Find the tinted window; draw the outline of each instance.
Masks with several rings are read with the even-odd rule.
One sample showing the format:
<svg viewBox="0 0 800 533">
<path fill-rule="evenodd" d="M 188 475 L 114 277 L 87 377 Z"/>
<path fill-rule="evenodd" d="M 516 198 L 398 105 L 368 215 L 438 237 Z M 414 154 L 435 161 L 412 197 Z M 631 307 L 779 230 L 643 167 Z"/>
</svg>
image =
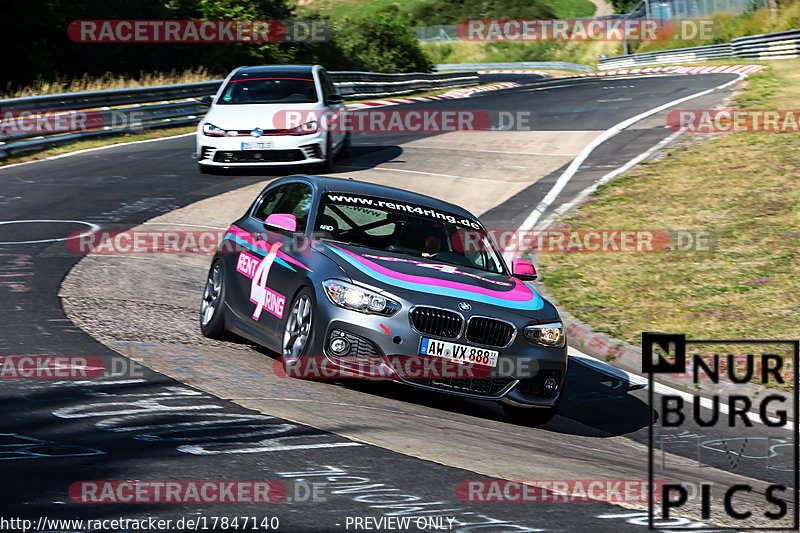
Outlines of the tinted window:
<svg viewBox="0 0 800 533">
<path fill-rule="evenodd" d="M 258 104 L 281 103 L 313 103 L 318 101 L 315 83 L 311 78 L 281 77 L 258 78 L 234 80 L 229 81 L 217 103 L 222 105 L 229 104 Z"/>
<path fill-rule="evenodd" d="M 265 221 L 268 216 L 273 213 L 288 214 L 293 214 L 297 220 L 297 231 L 304 231 L 311 207 L 312 199 L 312 190 L 310 186 L 304 183 L 291 183 L 277 187 L 266 194 L 253 215 L 260 220 Z"/>
<path fill-rule="evenodd" d="M 335 87 L 328 73 L 324 70 L 320 70 L 320 77 L 322 88 L 323 94 L 323 98 L 326 99 L 331 94 L 337 93 Z"/>
<path fill-rule="evenodd" d="M 268 215 L 277 212 L 275 209 L 278 203 L 286 192 L 293 184 L 287 184 L 275 188 L 268 192 L 261 200 L 254 214 L 255 217 L 262 221 L 266 220 Z"/>
<path fill-rule="evenodd" d="M 275 208 L 275 212 L 293 214 L 297 220 L 297 231 L 304 231 L 306 226 L 311 207 L 312 199 L 312 190 L 309 185 L 302 183 L 295 183 L 290 185 L 286 193 L 280 200 Z"/>
</svg>

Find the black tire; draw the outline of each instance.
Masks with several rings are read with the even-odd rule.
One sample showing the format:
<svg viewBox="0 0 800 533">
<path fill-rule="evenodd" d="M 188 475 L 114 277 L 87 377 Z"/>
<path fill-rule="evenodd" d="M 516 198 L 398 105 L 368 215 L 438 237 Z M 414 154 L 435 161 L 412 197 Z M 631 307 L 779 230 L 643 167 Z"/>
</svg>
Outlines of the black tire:
<svg viewBox="0 0 800 533">
<path fill-rule="evenodd" d="M 348 159 L 351 155 L 351 133 L 347 133 L 338 153 L 336 154 L 336 158 L 341 159 Z"/>
<path fill-rule="evenodd" d="M 216 259 L 210 267 L 200 311 L 200 326 L 202 334 L 206 337 L 214 339 L 224 339 L 228 335 L 225 326 L 225 299 L 226 295 L 225 286 L 225 275 L 224 264 L 221 259 Z M 215 269 L 217 273 L 215 278 Z"/>
<path fill-rule="evenodd" d="M 332 148 L 330 133 L 326 137 L 326 146 L 325 161 L 319 165 L 323 173 L 328 173 L 333 172 L 334 168 L 334 159 L 335 155 L 333 152 L 333 146 Z"/>
<path fill-rule="evenodd" d="M 199 164 L 198 162 L 198 169 L 201 174 L 206 174 L 206 175 L 210 174 L 214 174 L 214 169 L 211 167 L 207 165 Z"/>
<path fill-rule="evenodd" d="M 283 322 L 283 335 L 281 341 L 281 362 L 286 373 L 290 374 L 289 367 L 302 357 L 309 354 L 314 341 L 314 321 L 316 317 L 316 303 L 313 291 L 307 287 L 303 287 L 295 296 Z M 301 313 L 298 309 L 299 304 L 307 306 L 309 319 L 305 332 L 305 338 L 301 346 L 297 344 L 297 339 L 303 335 L 299 334 L 292 340 L 297 331 L 292 331 L 295 326 L 299 326 L 299 331 L 304 330 L 297 320 Z"/>
</svg>

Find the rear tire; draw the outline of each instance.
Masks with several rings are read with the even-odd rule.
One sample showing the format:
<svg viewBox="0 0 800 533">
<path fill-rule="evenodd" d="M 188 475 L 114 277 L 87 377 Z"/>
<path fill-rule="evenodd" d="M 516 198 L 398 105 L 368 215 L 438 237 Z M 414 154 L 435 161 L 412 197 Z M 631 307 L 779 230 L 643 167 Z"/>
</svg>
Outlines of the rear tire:
<svg viewBox="0 0 800 533">
<path fill-rule="evenodd" d="M 216 259 L 212 264 L 208 275 L 200 312 L 200 325 L 202 334 L 206 337 L 214 339 L 224 339 L 227 334 L 225 327 L 225 279 L 224 264 L 221 259 Z"/>
</svg>

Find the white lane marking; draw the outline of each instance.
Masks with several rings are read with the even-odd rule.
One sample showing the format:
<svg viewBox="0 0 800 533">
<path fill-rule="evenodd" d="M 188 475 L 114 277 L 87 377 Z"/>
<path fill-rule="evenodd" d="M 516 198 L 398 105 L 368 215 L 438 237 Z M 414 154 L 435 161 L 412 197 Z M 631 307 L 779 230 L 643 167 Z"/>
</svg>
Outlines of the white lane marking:
<svg viewBox="0 0 800 533">
<path fill-rule="evenodd" d="M 716 90 L 724 88 L 737 82 L 742 77 L 740 76 L 735 79 L 710 89 L 671 101 L 634 116 L 621 122 L 606 130 L 583 149 L 562 174 L 547 194 L 521 225 L 519 231 L 526 231 L 533 228 L 547 208 L 552 204 L 591 153 L 604 142 L 631 125 L 645 118 L 681 103 L 710 93 Z"/>
<path fill-rule="evenodd" d="M 29 244 L 55 242 L 60 242 L 81 237 L 83 235 L 99 230 L 100 226 L 89 222 L 73 220 L 32 219 L 34 220 L 16 220 L 0 222 L 0 225 L 27 223 L 68 223 L 85 225 L 90 228 L 88 231 L 79 233 L 77 235 L 60 238 L 56 238 L 24 241 L 10 241 L 0 242 L 0 245 L 6 245 Z"/>
<path fill-rule="evenodd" d="M 626 172 L 642 161 L 647 159 L 664 147 L 670 144 L 680 136 L 683 132 L 675 132 L 647 150 L 636 156 L 623 165 L 603 176 L 593 184 L 584 189 L 571 201 L 560 205 L 553 214 L 539 221 L 534 230 L 541 230 L 545 229 L 551 225 L 555 218 L 559 217 L 568 212 L 581 201 L 587 197 L 599 187 L 619 175 Z"/>
<path fill-rule="evenodd" d="M 516 182 L 483 178 L 479 178 L 444 174 L 404 169 L 399 169 L 380 167 L 345 166 L 341 166 L 338 168 L 347 168 L 355 170 L 375 170 L 395 172 L 400 172 L 420 174 L 457 179 L 463 179 L 492 182 L 496 183 L 519 184 L 522 182 Z"/>
<path fill-rule="evenodd" d="M 168 140 L 192 135 L 192 136 L 196 135 L 196 131 L 188 133 L 165 137 L 135 141 L 122 142 L 98 147 L 89 148 L 57 155 L 47 157 L 39 160 L 29 161 L 0 166 L 0 171 L 9 168 L 25 165 L 68 157 L 103 150 L 120 146 Z"/>
</svg>

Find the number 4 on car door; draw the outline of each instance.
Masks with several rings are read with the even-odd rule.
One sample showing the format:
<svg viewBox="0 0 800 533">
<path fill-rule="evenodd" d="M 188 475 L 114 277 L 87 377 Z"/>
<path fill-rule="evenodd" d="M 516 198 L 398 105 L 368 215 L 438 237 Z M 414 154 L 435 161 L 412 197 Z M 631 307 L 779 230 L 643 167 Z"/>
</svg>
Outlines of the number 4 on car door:
<svg viewBox="0 0 800 533">
<path fill-rule="evenodd" d="M 268 253 L 259 264 L 251 282 L 250 301 L 256 304 L 252 317 L 255 320 L 259 320 L 262 310 L 266 309 L 280 319 L 282 316 L 285 298 L 281 295 L 267 288 L 267 281 L 269 273 L 279 249 L 283 243 L 277 242 L 272 244 Z"/>
</svg>

